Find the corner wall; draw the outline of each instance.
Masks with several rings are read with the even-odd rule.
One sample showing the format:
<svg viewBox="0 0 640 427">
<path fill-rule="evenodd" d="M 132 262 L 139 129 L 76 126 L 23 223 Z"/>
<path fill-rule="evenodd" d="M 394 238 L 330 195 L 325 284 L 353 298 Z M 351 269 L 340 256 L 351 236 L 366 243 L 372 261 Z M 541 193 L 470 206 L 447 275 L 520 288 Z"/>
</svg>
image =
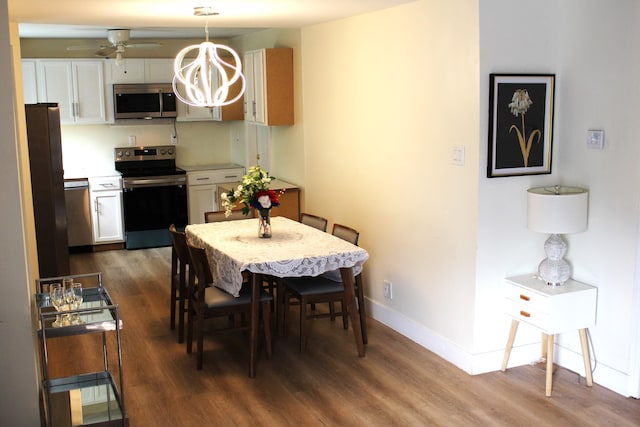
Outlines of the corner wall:
<svg viewBox="0 0 640 427">
<path fill-rule="evenodd" d="M 594 373 L 594 381 L 624 395 L 638 388 L 638 329 L 634 325 L 638 317 L 636 270 L 638 238 L 640 171 L 637 166 L 640 150 L 636 140 L 640 66 L 635 44 L 639 37 L 637 23 L 640 18 L 640 6 L 635 0 L 621 0 L 611 4 L 594 0 L 540 1 L 483 0 L 480 4 L 481 100 L 480 146 L 485 147 L 488 127 L 488 90 L 490 73 L 556 73 L 556 83 L 552 175 L 485 179 L 486 151 L 481 149 L 479 169 L 479 208 L 477 290 L 475 329 L 475 350 L 479 359 L 489 355 L 492 360 L 504 349 L 509 322 L 503 319 L 494 302 L 500 297 L 502 277 L 535 271 L 540 260 L 544 258 L 543 245 L 546 236 L 528 231 L 526 227 L 526 191 L 529 187 L 558 184 L 589 188 L 589 222 L 587 232 L 566 236 L 569 247 L 567 259 L 573 265 L 573 278 L 598 287 L 597 325 L 590 330 L 597 367 Z M 557 336 L 557 363 L 584 375 L 577 332 Z M 520 327 L 512 357 L 514 365 L 527 363 L 539 357 L 539 335 L 533 329 Z M 586 149 L 587 129 L 605 130 L 605 149 L 601 151 Z M 491 370 L 492 365 L 477 366 L 478 371 Z"/>
</svg>

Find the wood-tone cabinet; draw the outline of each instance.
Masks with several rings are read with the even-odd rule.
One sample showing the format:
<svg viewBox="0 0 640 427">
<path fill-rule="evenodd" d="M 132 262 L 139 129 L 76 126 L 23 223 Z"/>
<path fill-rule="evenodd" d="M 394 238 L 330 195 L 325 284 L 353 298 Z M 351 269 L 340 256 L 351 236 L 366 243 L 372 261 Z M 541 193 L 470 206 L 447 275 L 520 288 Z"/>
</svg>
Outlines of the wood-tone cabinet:
<svg viewBox="0 0 640 427">
<path fill-rule="evenodd" d="M 246 122 L 270 126 L 281 125 L 294 125 L 293 94 L 293 50 L 289 48 L 268 48 L 245 52 L 244 63 L 246 82 L 246 89 L 244 97 L 244 118 Z"/>
<path fill-rule="evenodd" d="M 105 87 L 102 60 L 88 60 L 38 59 L 37 64 L 37 74 L 38 102 L 58 103 L 60 108 L 60 118 L 62 124 L 98 124 L 107 122 L 107 118 L 105 102 Z"/>
<path fill-rule="evenodd" d="M 277 216 L 283 216 L 295 221 L 299 221 L 300 211 L 300 188 L 293 184 L 277 179 L 271 182 L 270 188 L 276 191 L 285 190 L 283 194 L 279 197 L 280 205 L 276 208 L 272 208 L 270 215 L 274 217 Z M 218 184 L 218 202 L 219 206 L 222 206 L 222 201 L 219 194 L 232 192 L 237 187 L 238 183 Z"/>
</svg>

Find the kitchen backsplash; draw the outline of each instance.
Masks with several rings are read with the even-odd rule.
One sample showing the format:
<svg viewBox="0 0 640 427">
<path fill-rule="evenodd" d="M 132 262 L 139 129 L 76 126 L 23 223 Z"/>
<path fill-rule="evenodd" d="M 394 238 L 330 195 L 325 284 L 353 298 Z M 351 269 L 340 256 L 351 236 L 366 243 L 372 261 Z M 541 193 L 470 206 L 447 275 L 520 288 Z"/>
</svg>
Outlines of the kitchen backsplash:
<svg viewBox="0 0 640 427">
<path fill-rule="evenodd" d="M 171 137 L 175 131 L 173 125 L 156 125 L 131 126 L 105 125 L 62 126 L 62 136 L 63 166 L 66 171 L 72 171 L 76 176 L 79 171 L 100 174 L 114 169 L 113 148 L 129 146 L 129 136 L 135 136 L 135 146 L 154 145 L 171 145 Z M 177 164 L 183 166 L 190 166 L 231 162 L 231 124 L 215 122 L 177 122 Z"/>
</svg>

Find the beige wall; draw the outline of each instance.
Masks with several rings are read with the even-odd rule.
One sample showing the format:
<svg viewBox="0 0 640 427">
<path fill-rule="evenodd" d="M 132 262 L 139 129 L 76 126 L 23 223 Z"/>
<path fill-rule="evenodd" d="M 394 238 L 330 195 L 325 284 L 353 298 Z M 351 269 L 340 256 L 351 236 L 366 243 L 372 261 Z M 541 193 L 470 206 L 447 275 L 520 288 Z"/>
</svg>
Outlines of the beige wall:
<svg viewBox="0 0 640 427">
<path fill-rule="evenodd" d="M 35 259 L 35 249 L 33 211 L 30 200 L 28 159 L 22 93 L 16 93 L 16 83 L 22 80 L 13 74 L 20 72 L 20 50 L 18 44 L 18 27 L 8 23 L 6 2 L 1 2 L 0 11 L 0 73 L 3 77 L 0 86 L 0 131 L 2 135 L 0 146 L 0 174 L 4 188 L 0 195 L 0 213 L 3 223 L 0 233 L 1 248 L 0 253 L 0 290 L 2 294 L 0 301 L 0 340 L 2 347 L 0 354 L 0 418 L 5 425 L 39 426 L 37 347 L 34 318 L 31 311 L 31 298 L 34 292 L 34 275 L 29 271 L 35 271 L 38 266 L 28 261 Z"/>
<path fill-rule="evenodd" d="M 477 1 L 452 2 L 443 0 L 417 2 L 386 10 L 302 29 L 302 72 L 305 180 L 307 210 L 328 217 L 331 221 L 351 225 L 361 232 L 360 244 L 371 254 L 365 270 L 366 292 L 381 315 L 398 316 L 447 340 L 468 351 L 472 350 L 478 168 L 478 120 L 479 114 Z M 452 165 L 451 149 L 458 144 L 466 148 L 466 165 Z M 394 300 L 385 300 L 382 295 L 383 279 L 393 282 Z"/>
</svg>

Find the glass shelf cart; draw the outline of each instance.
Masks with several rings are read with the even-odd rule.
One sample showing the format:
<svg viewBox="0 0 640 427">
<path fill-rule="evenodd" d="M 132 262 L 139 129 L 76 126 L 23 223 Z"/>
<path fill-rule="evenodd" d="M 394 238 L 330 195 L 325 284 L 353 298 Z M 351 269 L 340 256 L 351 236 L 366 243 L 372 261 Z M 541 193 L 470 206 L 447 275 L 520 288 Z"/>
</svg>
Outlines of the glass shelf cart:
<svg viewBox="0 0 640 427">
<path fill-rule="evenodd" d="M 118 308 L 103 285 L 101 272 L 88 274 L 38 279 L 35 301 L 39 318 L 38 333 L 42 354 L 42 373 L 43 413 L 47 427 L 70 426 L 90 426 L 97 427 L 128 426 L 128 418 L 125 410 L 123 384 L 121 342 L 120 332 L 122 324 Z M 104 365 L 101 371 L 59 378 L 51 378 L 49 370 L 49 360 L 48 341 L 54 338 L 97 333 L 102 335 L 102 356 Z M 51 304 L 48 287 L 52 283 L 62 283 L 64 278 L 70 278 L 83 284 L 83 300 L 80 308 L 57 312 Z M 107 334 L 115 334 L 117 357 L 117 383 L 109 366 Z M 58 326 L 56 319 L 63 325 Z"/>
</svg>

